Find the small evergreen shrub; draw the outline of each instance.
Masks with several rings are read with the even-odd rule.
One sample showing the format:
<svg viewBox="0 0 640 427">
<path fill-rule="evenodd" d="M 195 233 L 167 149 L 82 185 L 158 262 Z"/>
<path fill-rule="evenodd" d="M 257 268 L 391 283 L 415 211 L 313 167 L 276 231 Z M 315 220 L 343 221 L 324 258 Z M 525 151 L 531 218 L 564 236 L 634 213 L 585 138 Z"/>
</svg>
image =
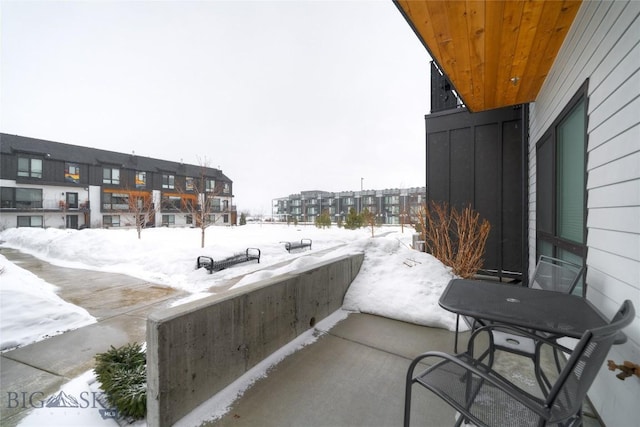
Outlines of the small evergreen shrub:
<svg viewBox="0 0 640 427">
<path fill-rule="evenodd" d="M 146 417 L 146 393 L 147 389 L 146 378 L 146 353 L 142 348 L 141 344 L 133 343 L 115 349 L 112 345 L 110 350 L 104 353 L 100 353 L 95 356 L 96 364 L 94 371 L 110 404 L 114 405 L 122 416 L 140 419 Z"/>
<path fill-rule="evenodd" d="M 329 212 L 325 210 L 317 218 L 316 216 L 315 224 L 317 228 L 330 228 L 331 226 L 331 218 Z"/>
<path fill-rule="evenodd" d="M 350 208 L 349 213 L 345 221 L 344 228 L 349 229 L 356 229 L 361 228 L 364 224 L 364 220 L 362 214 L 358 214 L 354 208 Z"/>
</svg>

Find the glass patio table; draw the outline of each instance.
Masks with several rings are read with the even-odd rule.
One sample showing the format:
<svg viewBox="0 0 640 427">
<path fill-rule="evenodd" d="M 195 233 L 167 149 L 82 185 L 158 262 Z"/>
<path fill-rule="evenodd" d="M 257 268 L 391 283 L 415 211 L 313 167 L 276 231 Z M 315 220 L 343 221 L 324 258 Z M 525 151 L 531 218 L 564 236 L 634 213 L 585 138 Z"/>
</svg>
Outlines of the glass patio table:
<svg viewBox="0 0 640 427">
<path fill-rule="evenodd" d="M 606 325 L 609 321 L 586 299 L 578 296 L 552 291 L 531 288 L 498 282 L 467 279 L 452 279 L 439 300 L 439 305 L 446 310 L 468 317 L 518 327 L 526 330 L 543 332 L 558 337 L 580 338 L 586 330 Z"/>
</svg>

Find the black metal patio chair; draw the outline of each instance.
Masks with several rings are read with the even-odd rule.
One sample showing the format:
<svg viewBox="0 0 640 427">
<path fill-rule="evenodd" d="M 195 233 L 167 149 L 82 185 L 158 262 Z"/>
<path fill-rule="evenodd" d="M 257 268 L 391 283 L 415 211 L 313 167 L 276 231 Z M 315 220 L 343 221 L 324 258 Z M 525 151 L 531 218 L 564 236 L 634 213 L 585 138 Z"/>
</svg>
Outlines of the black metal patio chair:
<svg viewBox="0 0 640 427">
<path fill-rule="evenodd" d="M 544 426 L 554 424 L 564 426 L 581 425 L 581 405 L 598 372 L 603 365 L 610 349 L 621 330 L 632 322 L 636 312 L 631 301 L 626 300 L 608 325 L 585 331 L 545 398 L 537 397 L 519 387 L 507 378 L 492 369 L 493 355 L 489 356 L 487 363 L 472 357 L 475 337 L 488 331 L 491 342 L 493 329 L 507 330 L 512 328 L 504 325 L 488 325 L 474 332 L 467 352 L 454 355 L 441 352 L 427 352 L 414 359 L 407 371 L 404 416 L 404 427 L 410 426 L 412 386 L 418 384 L 426 388 L 457 410 L 460 415 L 454 425 L 459 426 L 464 422 L 470 422 L 478 426 Z M 416 367 L 425 363 L 432 365 L 415 375 Z M 548 341 L 548 345 L 555 345 L 555 341 Z"/>
</svg>

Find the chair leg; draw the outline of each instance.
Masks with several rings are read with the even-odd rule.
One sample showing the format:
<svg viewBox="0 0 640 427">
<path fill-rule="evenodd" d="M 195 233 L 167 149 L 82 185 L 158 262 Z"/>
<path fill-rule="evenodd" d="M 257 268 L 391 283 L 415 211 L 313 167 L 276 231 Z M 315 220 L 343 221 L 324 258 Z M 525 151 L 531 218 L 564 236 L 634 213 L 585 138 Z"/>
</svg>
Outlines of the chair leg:
<svg viewBox="0 0 640 427">
<path fill-rule="evenodd" d="M 410 423 L 411 409 L 411 403 L 413 379 L 413 364 L 408 371 L 406 379 L 405 392 L 404 420 L 403 425 L 405 427 L 409 427 Z"/>
<path fill-rule="evenodd" d="M 459 322 L 460 316 L 458 313 L 456 316 L 456 326 L 454 342 L 454 353 L 458 354 L 458 342 L 459 326 Z"/>
</svg>

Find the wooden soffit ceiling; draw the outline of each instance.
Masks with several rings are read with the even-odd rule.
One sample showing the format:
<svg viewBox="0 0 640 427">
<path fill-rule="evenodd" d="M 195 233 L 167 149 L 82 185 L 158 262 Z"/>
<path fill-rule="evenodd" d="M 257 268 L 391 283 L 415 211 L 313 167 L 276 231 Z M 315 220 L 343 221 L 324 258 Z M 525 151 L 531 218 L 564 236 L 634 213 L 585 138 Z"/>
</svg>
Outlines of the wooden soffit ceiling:
<svg viewBox="0 0 640 427">
<path fill-rule="evenodd" d="M 581 1 L 510 0 L 506 1 L 449 0 L 445 1 L 427 0 L 394 0 L 397 6 L 434 59 L 447 76 L 469 110 L 476 112 L 534 101 L 550 69 L 580 6 Z"/>
</svg>

